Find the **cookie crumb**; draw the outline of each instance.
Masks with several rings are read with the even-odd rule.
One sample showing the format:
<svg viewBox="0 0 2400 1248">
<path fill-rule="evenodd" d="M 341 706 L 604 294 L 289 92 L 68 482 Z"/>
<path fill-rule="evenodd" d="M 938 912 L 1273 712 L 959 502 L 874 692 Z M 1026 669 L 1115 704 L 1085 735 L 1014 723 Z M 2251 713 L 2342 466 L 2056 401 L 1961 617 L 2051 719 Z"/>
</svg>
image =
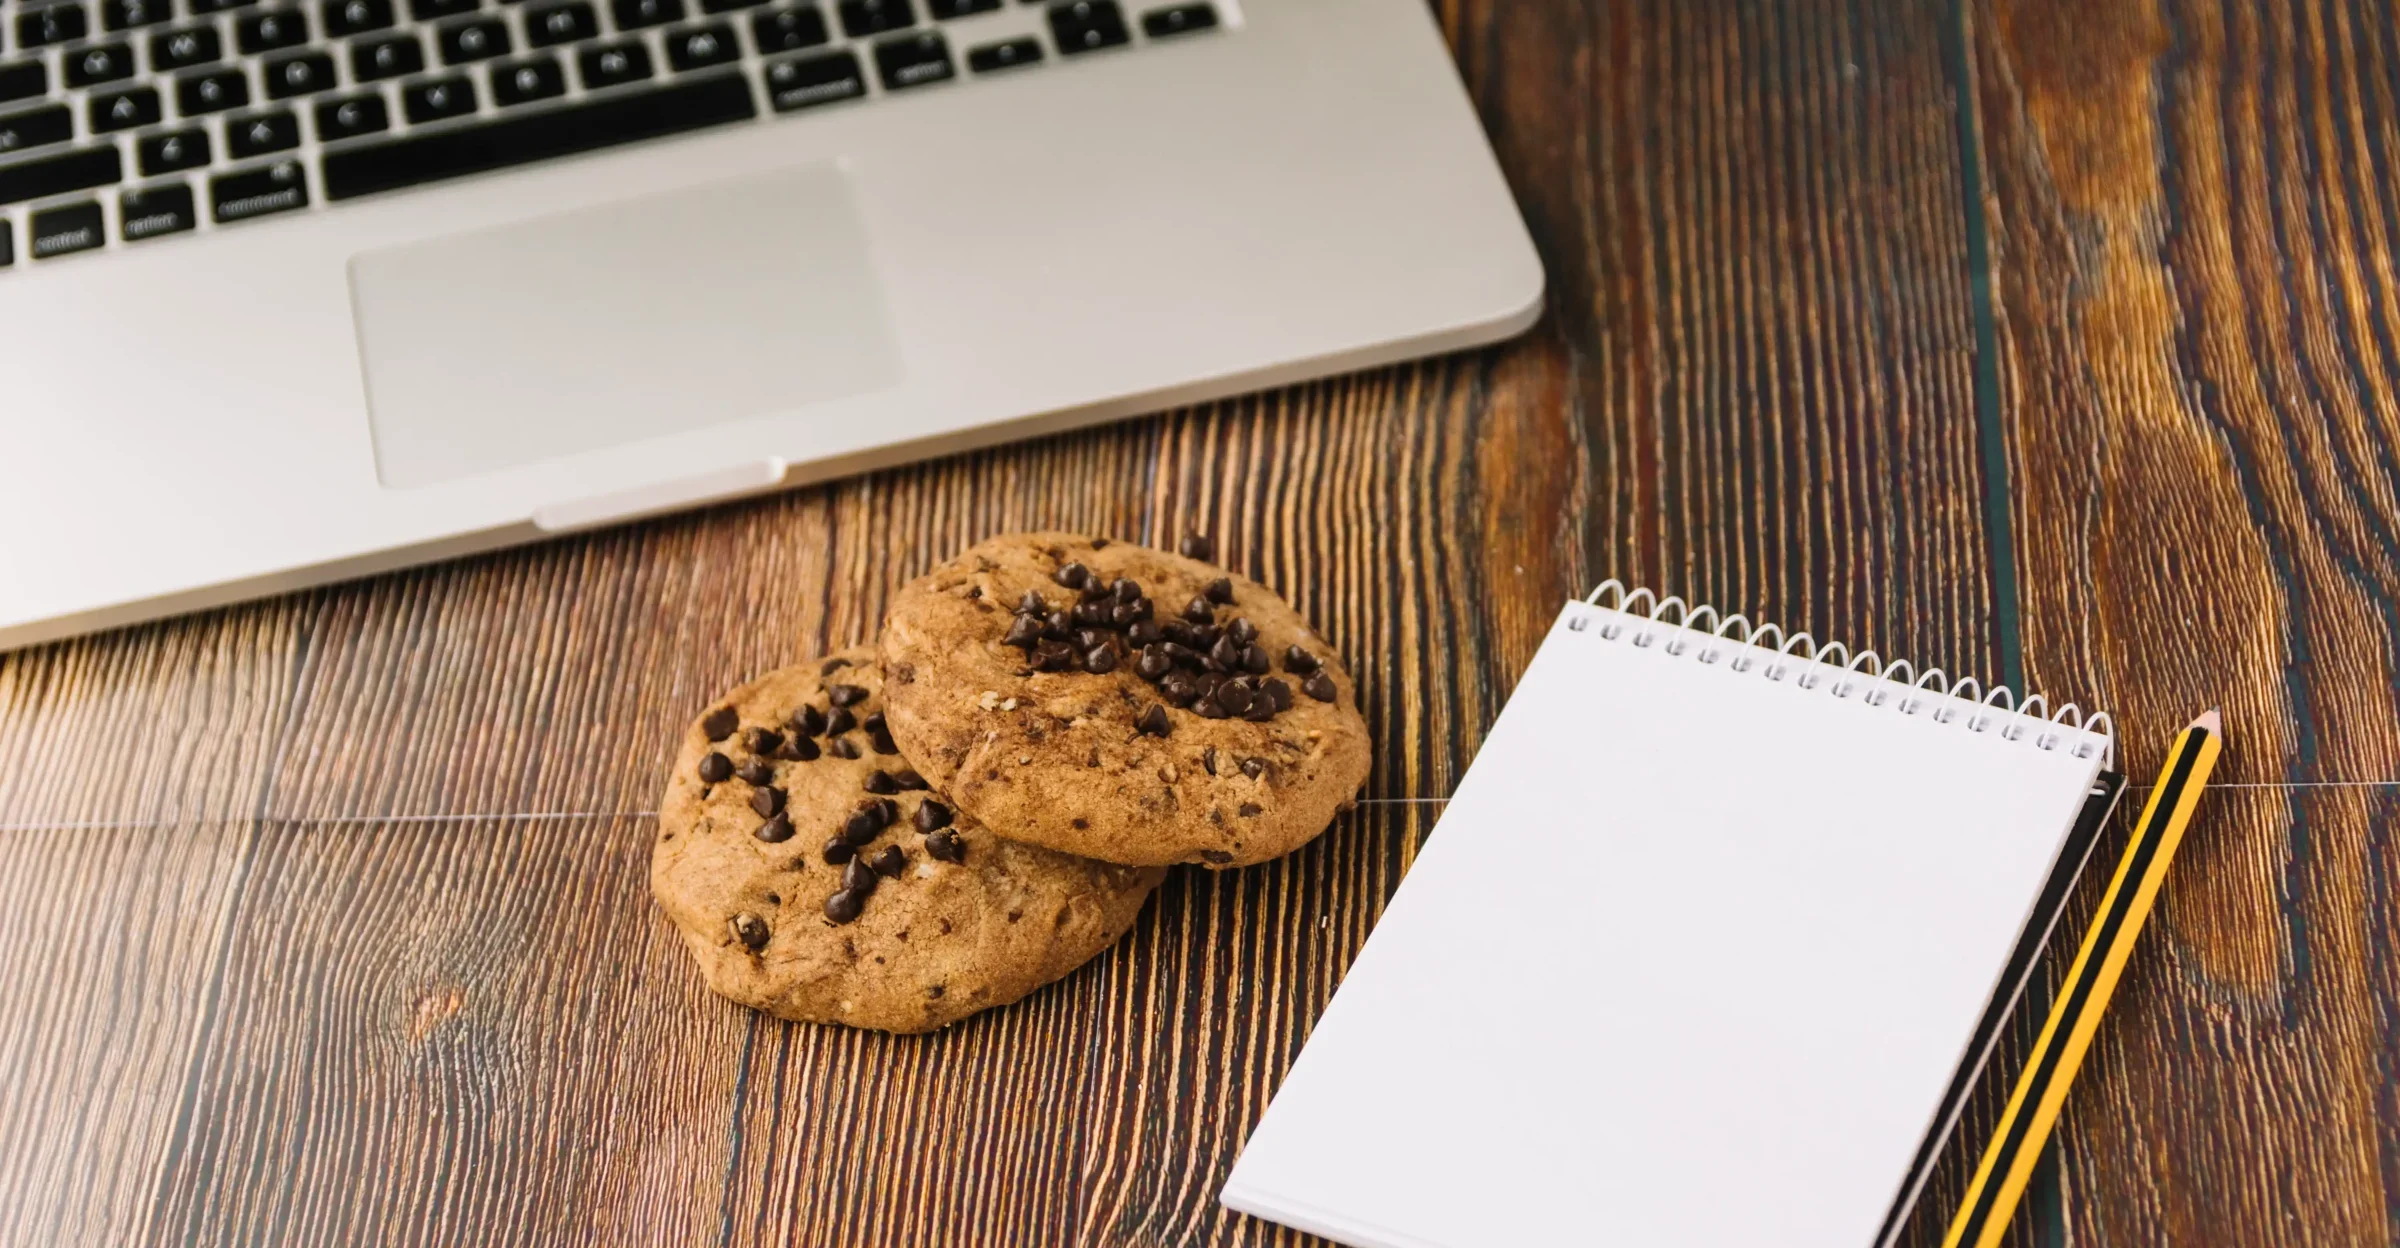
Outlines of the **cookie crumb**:
<svg viewBox="0 0 2400 1248">
<path fill-rule="evenodd" d="M 999 699 L 998 691 L 990 690 L 984 690 L 980 696 L 978 704 L 981 709 L 989 710 L 996 709 Z"/>
<path fill-rule="evenodd" d="M 999 710 L 1008 711 L 1014 711 L 1018 705 L 1017 699 L 1013 698 L 1009 698 L 1001 702 Z"/>
<path fill-rule="evenodd" d="M 1171 784 L 1179 781 L 1181 772 L 1171 763 L 1161 767 L 1159 774 L 1163 781 Z"/>
</svg>

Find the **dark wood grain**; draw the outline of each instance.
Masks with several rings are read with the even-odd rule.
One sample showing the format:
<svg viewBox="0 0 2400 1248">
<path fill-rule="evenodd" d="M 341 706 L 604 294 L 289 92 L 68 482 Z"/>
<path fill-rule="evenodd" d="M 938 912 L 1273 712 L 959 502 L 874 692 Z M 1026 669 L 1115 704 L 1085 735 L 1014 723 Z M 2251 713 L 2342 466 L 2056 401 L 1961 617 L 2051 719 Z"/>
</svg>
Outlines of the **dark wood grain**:
<svg viewBox="0 0 2400 1248">
<path fill-rule="evenodd" d="M 2220 783 L 2334 785 L 2400 781 L 2400 697 L 2395 696 L 2395 591 L 2400 589 L 2400 472 L 2395 469 L 2400 328 L 2391 243 L 2400 221 L 2400 43 L 2387 8 L 2344 3 L 2083 5 L 2042 0 L 1991 0 L 1976 7 L 1976 76 L 1992 213 L 2003 404 L 2016 502 L 2026 652 L 2035 683 L 2097 700 L 2118 712 L 2130 768 L 2143 780 L 2174 729 L 2206 706 L 2222 705 L 2229 734 Z M 2400 1116 L 2394 1115 L 2393 800 L 2400 787 L 2222 788 L 2209 794 L 2062 1125 L 2062 1228 L 2076 1244 L 2387 1243 L 2399 1228 Z"/>
<path fill-rule="evenodd" d="M 62 1226 L 60 1175 L 105 1167 L 148 1241 L 1019 1243 L 1290 1243 L 1300 1238 L 1214 1205 L 1225 1170 L 1563 599 L 1612 574 L 1955 670 L 1991 671 L 1996 647 L 1974 400 L 1956 82 L 1942 54 L 1940 13 L 1904 3 L 1606 6 L 1461 0 L 1438 10 L 1550 269 L 1550 316 L 1520 343 L 0 658 L 0 826 L 134 824 L 98 835 L 172 880 L 198 871 L 160 820 L 239 830 L 204 950 L 149 951 L 139 973 L 165 981 L 155 1014 L 33 1016 L 8 1041 L 56 1096 L 1 1092 L 0 1180 Z M 1232 875 L 1177 874 L 1126 943 L 1059 989 L 936 1038 L 903 1042 L 766 1021 L 702 997 L 640 889 L 639 863 L 673 728 L 720 688 L 761 669 L 870 635 L 894 586 L 977 537 L 1041 524 L 1161 542 L 1194 528 L 1316 620 L 1359 676 L 1377 751 L 1368 804 L 1292 859 Z M 30 904 L 28 924 L 113 895 L 78 862 L 29 850 L 90 829 L 0 832 L 0 909 Z M 130 1087 L 144 1109 L 118 1133 L 60 1134 L 72 1095 L 123 1075 L 119 1050 L 149 1054 Z M 0 995 L 115 993 L 101 968 L 29 957 L 0 962 Z M 183 913 L 151 905 L 124 919 L 142 940 Z M 17 1156 L 18 1140 L 69 1139 L 63 1156 Z"/>
</svg>

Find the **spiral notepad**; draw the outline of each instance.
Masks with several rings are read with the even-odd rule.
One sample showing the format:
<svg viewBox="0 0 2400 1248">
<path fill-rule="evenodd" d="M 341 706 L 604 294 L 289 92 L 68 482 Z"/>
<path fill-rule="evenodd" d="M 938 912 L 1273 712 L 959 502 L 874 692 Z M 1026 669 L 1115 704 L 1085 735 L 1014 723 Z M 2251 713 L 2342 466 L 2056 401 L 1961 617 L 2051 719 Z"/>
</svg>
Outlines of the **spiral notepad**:
<svg viewBox="0 0 2400 1248">
<path fill-rule="evenodd" d="M 1866 1247 L 1880 1242 L 1905 1212 L 2117 789 L 2107 718 L 2012 694 L 1610 583 L 1564 610 L 1240 1156 L 1222 1196 L 1228 1206 L 1372 1248 L 1563 1244 Z"/>
</svg>

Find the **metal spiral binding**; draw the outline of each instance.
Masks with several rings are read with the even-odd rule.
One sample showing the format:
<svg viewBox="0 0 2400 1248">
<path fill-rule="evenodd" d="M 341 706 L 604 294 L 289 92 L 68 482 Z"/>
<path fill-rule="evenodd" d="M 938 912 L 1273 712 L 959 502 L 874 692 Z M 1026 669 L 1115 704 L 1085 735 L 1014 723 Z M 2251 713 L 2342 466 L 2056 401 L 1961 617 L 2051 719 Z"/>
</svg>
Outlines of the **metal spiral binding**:
<svg viewBox="0 0 2400 1248">
<path fill-rule="evenodd" d="M 2061 727 L 2101 735 L 2103 765 L 2113 762 L 2113 722 L 2105 712 L 2086 715 L 2072 702 L 2052 711 L 2041 694 L 2021 701 L 2005 685 L 1986 688 L 1972 677 L 1953 679 L 1936 667 L 1920 673 L 1906 660 L 1884 661 L 1872 651 L 1853 653 L 1840 642 L 1818 643 L 1806 632 L 1788 634 L 1776 624 L 1752 625 L 1743 615 L 1724 616 L 1711 606 L 1686 604 L 1680 597 L 1660 597 L 1648 589 L 1630 589 L 1613 578 L 1602 582 L 1583 601 L 1674 630 L 1668 634 L 1639 625 L 1632 630 L 1631 644 L 1646 648 L 1666 636 L 1665 653 L 1679 656 L 1694 648 L 1689 633 L 1700 633 L 1697 662 L 1725 662 L 1736 672 L 1759 670 L 1769 680 L 1793 679 L 1806 690 L 1827 686 L 1834 697 L 1860 696 L 1870 706 L 1893 705 L 1903 714 L 1917 714 L 1931 702 L 1934 723 L 1959 723 L 1977 733 L 1996 731 L 2003 740 L 2029 740 L 2038 748 L 2055 751 L 2069 738 Z M 1627 633 L 1623 623 L 1603 623 L 1599 634 L 1611 641 Z M 2070 751 L 2078 758 L 2091 757 L 2093 745 L 2079 739 Z M 1962 716 L 1952 700 L 1971 702 L 1976 708 Z M 1587 620 L 1570 620 L 1572 631 L 1586 631 Z M 1839 669 L 1831 675 L 1812 669 L 1816 664 Z M 1928 691 L 1942 701 L 1916 695 Z"/>
</svg>

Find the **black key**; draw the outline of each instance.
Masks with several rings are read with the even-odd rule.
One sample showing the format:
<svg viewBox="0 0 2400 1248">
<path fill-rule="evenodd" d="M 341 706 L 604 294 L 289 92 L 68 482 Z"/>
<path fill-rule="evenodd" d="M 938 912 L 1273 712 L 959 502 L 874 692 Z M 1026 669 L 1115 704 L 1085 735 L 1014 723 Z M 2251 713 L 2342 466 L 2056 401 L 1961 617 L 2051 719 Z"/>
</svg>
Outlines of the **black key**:
<svg viewBox="0 0 2400 1248">
<path fill-rule="evenodd" d="M 465 75 L 421 81 L 408 85 L 403 92 L 404 113 L 410 123 L 421 124 L 471 114 L 477 107 L 472 81 Z"/>
<path fill-rule="evenodd" d="M 813 6 L 798 6 L 775 9 L 752 18 L 752 30 L 761 55 L 801 50 L 822 45 L 830 40 L 830 31 L 822 13 Z"/>
<path fill-rule="evenodd" d="M 0 103 L 4 103 L 46 96 L 48 91 L 48 76 L 44 64 L 39 61 L 25 61 L 11 64 L 0 64 Z"/>
<path fill-rule="evenodd" d="M 119 226 L 122 237 L 129 242 L 189 231 L 196 227 L 196 212 L 193 193 L 188 185 L 177 183 L 125 191 L 119 197 Z"/>
<path fill-rule="evenodd" d="M 193 16 L 198 17 L 257 5 L 261 0 L 186 0 L 188 12 Z"/>
<path fill-rule="evenodd" d="M 998 10 L 1001 6 L 1001 0 L 928 0 L 929 11 L 936 20 L 949 20 L 977 13 Z"/>
<path fill-rule="evenodd" d="M 242 69 L 234 67 L 188 75 L 178 80 L 176 90 L 179 114 L 187 117 L 203 115 L 246 105 L 250 98 L 248 78 Z"/>
<path fill-rule="evenodd" d="M 172 0 L 105 0 L 102 14 L 104 27 L 110 31 L 121 31 L 154 24 L 172 19 Z"/>
<path fill-rule="evenodd" d="M 874 55 L 885 90 L 895 91 L 954 78 L 955 72 L 944 37 L 937 32 L 927 31 L 912 35 L 883 41 L 874 46 Z"/>
<path fill-rule="evenodd" d="M 122 158 L 114 144 L 106 146 L 69 152 L 43 159 L 0 165 L 0 205 L 42 198 L 114 184 L 123 179 Z"/>
<path fill-rule="evenodd" d="M 320 10 L 323 26 L 329 38 L 341 38 L 389 28 L 395 24 L 396 18 L 391 0 L 324 0 Z"/>
<path fill-rule="evenodd" d="M 701 9 L 704 14 L 713 15 L 736 11 L 758 6 L 767 0 L 702 0 Z"/>
<path fill-rule="evenodd" d="M 184 30 L 164 32 L 152 36 L 150 42 L 151 65 L 154 72 L 178 70 L 215 62 L 223 56 L 222 40 L 215 28 L 202 26 Z"/>
<path fill-rule="evenodd" d="M 68 87 L 83 87 L 131 78 L 135 71 L 134 55 L 130 46 L 123 43 L 92 46 L 66 53 L 60 58 L 64 77 Z"/>
<path fill-rule="evenodd" d="M 155 124 L 162 120 L 162 105 L 157 91 L 146 86 L 112 94 L 96 95 L 90 99 L 87 108 L 88 129 L 95 135 Z"/>
<path fill-rule="evenodd" d="M 425 68 L 425 55 L 422 45 L 414 34 L 402 34 L 354 43 L 351 50 L 351 66 L 354 80 L 360 83 L 374 82 L 418 72 Z"/>
<path fill-rule="evenodd" d="M 245 159 L 298 148 L 300 141 L 300 131 L 297 116 L 287 110 L 228 119 L 225 124 L 225 141 L 232 159 Z"/>
<path fill-rule="evenodd" d="M 336 71 L 331 57 L 323 53 L 311 52 L 265 61 L 263 68 L 263 79 L 266 93 L 270 99 L 284 99 L 328 89 L 337 84 Z"/>
<path fill-rule="evenodd" d="M 88 15 L 80 4 L 54 4 L 46 7 L 20 12 L 16 24 L 19 47 L 24 48 L 40 47 L 82 38 L 88 33 Z"/>
<path fill-rule="evenodd" d="M 1123 45 L 1130 37 L 1119 6 L 1112 0 L 1069 0 L 1049 8 L 1048 17 L 1054 39 L 1062 53 L 1072 55 Z"/>
<path fill-rule="evenodd" d="M 579 67 L 583 83 L 587 90 L 595 90 L 648 79 L 654 74 L 653 65 L 646 47 L 638 41 L 627 41 L 616 45 L 607 45 L 583 49 L 579 55 Z"/>
<path fill-rule="evenodd" d="M 317 137 L 322 142 L 332 142 L 387 130 L 390 124 L 389 113 L 385 100 L 377 93 L 321 102 L 317 106 L 315 114 Z"/>
<path fill-rule="evenodd" d="M 916 23 L 911 0 L 840 0 L 839 7 L 844 31 L 854 39 L 906 28 Z"/>
<path fill-rule="evenodd" d="M 29 256 L 37 260 L 101 248 L 106 242 L 102 211 L 98 203 L 90 202 L 65 206 L 33 213 L 29 223 Z"/>
<path fill-rule="evenodd" d="M 493 66 L 490 72 L 490 84 L 496 102 L 503 106 L 512 106 L 562 96 L 566 90 L 563 68 L 554 57 L 539 57 Z"/>
<path fill-rule="evenodd" d="M 1145 13 L 1141 20 L 1144 31 L 1150 38 L 1162 38 L 1216 27 L 1219 21 L 1216 11 L 1210 3 L 1183 3 Z"/>
<path fill-rule="evenodd" d="M 213 217 L 218 224 L 225 224 L 306 207 L 309 201 L 305 175 L 298 162 L 286 160 L 264 168 L 219 175 L 211 180 L 210 187 Z"/>
<path fill-rule="evenodd" d="M 683 0 L 612 0 L 611 9 L 616 28 L 621 31 L 629 31 L 681 21 L 686 14 Z"/>
<path fill-rule="evenodd" d="M 730 25 L 718 23 L 705 26 L 671 32 L 664 37 L 664 44 L 669 62 L 676 71 L 687 72 L 738 60 L 741 54 L 737 39 Z"/>
<path fill-rule="evenodd" d="M 787 112 L 864 95 L 866 87 L 860 63 L 852 51 L 843 50 L 814 56 L 793 58 L 771 64 L 767 67 L 766 82 L 771 103 L 778 112 Z"/>
<path fill-rule="evenodd" d="M 487 18 L 450 25 L 439 30 L 438 41 L 444 63 L 450 65 L 464 64 L 505 55 L 512 51 L 512 43 L 506 22 L 497 18 Z"/>
<path fill-rule="evenodd" d="M 1037 63 L 1043 59 L 1043 53 L 1038 39 L 1028 36 L 984 45 L 970 50 L 967 61 L 976 73 L 987 73 Z"/>
<path fill-rule="evenodd" d="M 339 200 L 753 118 L 755 109 L 749 87 L 739 75 L 722 73 L 645 91 L 602 98 L 573 107 L 527 114 L 493 123 L 351 147 L 326 153 L 321 170 L 328 199 Z"/>
<path fill-rule="evenodd" d="M 480 0 L 410 0 L 409 11 L 414 20 L 428 23 L 476 12 L 481 6 Z"/>
<path fill-rule="evenodd" d="M 138 141 L 139 170 L 143 177 L 152 177 L 204 166 L 211 161 L 211 149 L 208 134 L 203 128 L 193 128 L 145 136 Z"/>
<path fill-rule="evenodd" d="M 73 119 L 66 105 L 52 105 L 0 116 L 0 156 L 68 141 L 73 137 Z"/>
<path fill-rule="evenodd" d="M 0 218 L 0 269 L 13 265 L 14 259 L 13 236 L 13 228 L 5 218 Z"/>
<path fill-rule="evenodd" d="M 241 17 L 236 24 L 236 43 L 241 52 L 252 55 L 296 46 L 308 41 L 309 31 L 306 15 L 294 10 L 270 10 Z"/>
<path fill-rule="evenodd" d="M 567 3 L 545 5 L 528 8 L 524 17 L 526 38 L 534 47 L 548 47 L 571 42 L 578 42 L 597 37 L 599 28 L 596 12 L 591 5 L 580 0 Z"/>
</svg>

